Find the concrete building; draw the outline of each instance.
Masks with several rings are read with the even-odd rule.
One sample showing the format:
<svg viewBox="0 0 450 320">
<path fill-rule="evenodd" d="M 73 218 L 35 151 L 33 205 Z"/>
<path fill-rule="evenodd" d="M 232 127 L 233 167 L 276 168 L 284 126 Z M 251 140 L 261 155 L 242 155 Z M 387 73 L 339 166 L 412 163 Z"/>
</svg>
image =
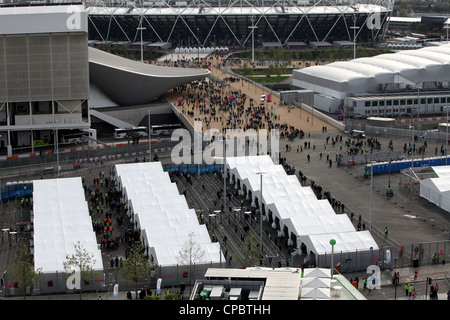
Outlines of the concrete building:
<svg viewBox="0 0 450 320">
<path fill-rule="evenodd" d="M 0 6 L 0 147 L 7 150 L 8 157 L 15 152 L 33 150 L 38 141 L 51 144 L 55 142 L 56 132 L 77 129 L 86 129 L 90 128 L 88 104 L 89 94 L 88 38 L 87 15 L 83 5 L 48 5 L 44 6 Z"/>
<path fill-rule="evenodd" d="M 366 300 L 362 294 L 343 276 L 339 274 L 334 274 L 331 278 L 331 270 L 322 268 L 308 268 L 304 269 L 294 268 L 276 268 L 250 267 L 245 269 L 215 268 L 209 268 L 206 272 L 203 278 L 197 280 L 191 293 L 190 300 L 249 300 L 254 301 L 258 300 L 262 301 L 271 300 Z"/>
<path fill-rule="evenodd" d="M 176 68 L 162 67 L 123 58 L 94 48 L 88 40 L 88 13 L 83 4 L 38 4 L 13 4 L 0 6 L 0 151 L 10 157 L 16 157 L 18 153 L 26 153 L 37 154 L 44 147 L 50 146 L 57 151 L 59 144 L 73 142 L 73 136 L 87 130 L 95 142 L 97 135 L 96 130 L 91 128 L 91 109 L 103 107 L 130 107 L 148 105 L 169 90 L 174 87 L 207 77 L 209 70 L 190 68 Z M 125 122 L 120 120 L 108 122 L 115 127 Z"/>
</svg>

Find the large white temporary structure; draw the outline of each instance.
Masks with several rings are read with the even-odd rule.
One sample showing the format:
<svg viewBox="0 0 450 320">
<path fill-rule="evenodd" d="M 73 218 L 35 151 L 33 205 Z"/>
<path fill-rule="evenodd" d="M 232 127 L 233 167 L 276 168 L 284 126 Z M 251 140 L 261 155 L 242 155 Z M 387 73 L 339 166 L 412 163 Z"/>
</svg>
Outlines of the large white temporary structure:
<svg viewBox="0 0 450 320">
<path fill-rule="evenodd" d="M 434 172 L 439 176 L 437 177 L 420 180 L 420 196 L 435 204 L 450 213 L 450 166 L 433 166 L 432 168 Z"/>
<path fill-rule="evenodd" d="M 103 278 L 103 265 L 101 252 L 98 246 L 95 233 L 92 224 L 80 177 L 74 178 L 33 180 L 33 221 L 34 235 L 33 242 L 35 270 L 40 270 L 44 275 L 45 282 L 41 281 L 40 292 L 64 291 L 68 289 L 61 274 L 65 272 L 64 263 L 68 257 L 76 253 L 75 245 L 79 244 L 91 257 L 91 267 L 97 272 L 96 280 Z"/>
<path fill-rule="evenodd" d="M 264 156 L 226 157 L 226 165 L 231 183 L 236 178 L 236 188 L 240 188 L 240 194 L 247 192 L 247 196 L 252 198 L 252 206 L 257 200 L 262 201 L 266 218 L 271 211 L 272 216 L 279 221 L 279 231 L 283 233 L 286 229 L 297 238 L 297 244 L 304 243 L 316 256 L 325 255 L 331 256 L 331 250 L 330 239 L 336 239 L 335 252 L 348 254 L 379 249 L 378 246 L 368 231 L 356 231 L 348 216 L 336 214 L 327 200 L 318 200 L 310 187 L 302 187 L 296 176 L 287 174 L 282 166 L 274 164 L 269 155 Z M 273 228 L 278 228 L 277 224 L 272 224 Z M 263 191 L 261 196 L 261 181 Z"/>
<path fill-rule="evenodd" d="M 121 191 L 128 208 L 128 214 L 135 224 L 135 229 L 140 231 L 142 243 L 146 252 L 156 265 L 162 268 L 175 280 L 174 273 L 183 263 L 180 259 L 180 251 L 186 248 L 187 240 L 192 239 L 204 254 L 201 260 L 195 261 L 195 265 L 219 266 L 225 261 L 218 242 L 212 242 L 205 224 L 199 224 L 195 210 L 188 207 L 184 196 L 179 194 L 176 184 L 171 182 L 169 175 L 164 171 L 160 162 L 120 164 L 115 165 L 116 185 Z"/>
<path fill-rule="evenodd" d="M 297 87 L 308 89 L 324 95 L 340 99 L 355 94 L 378 91 L 380 85 L 388 83 L 401 83 L 407 85 L 416 85 L 426 81 L 436 81 L 447 82 L 450 69 L 450 43 L 437 47 L 427 47 L 416 50 L 409 50 L 393 53 L 382 54 L 372 57 L 357 58 L 350 61 L 341 61 L 294 70 L 292 84 Z"/>
</svg>

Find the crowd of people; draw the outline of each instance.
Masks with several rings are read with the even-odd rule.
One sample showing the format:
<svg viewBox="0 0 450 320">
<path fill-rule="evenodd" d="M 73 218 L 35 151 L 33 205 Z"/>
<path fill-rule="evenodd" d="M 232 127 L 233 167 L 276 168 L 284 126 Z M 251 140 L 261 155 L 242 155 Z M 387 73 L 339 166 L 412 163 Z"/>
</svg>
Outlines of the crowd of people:
<svg viewBox="0 0 450 320">
<path fill-rule="evenodd" d="M 179 95 L 178 104 L 183 114 L 192 119 L 201 120 L 206 129 L 215 127 L 225 134 L 227 129 L 241 129 L 245 131 L 252 129 L 256 131 L 263 129 L 270 131 L 275 128 L 278 129 L 280 137 L 292 140 L 298 137 L 303 138 L 305 134 L 303 129 L 294 126 L 281 121 L 281 116 L 275 111 L 279 106 L 268 98 L 264 98 L 264 103 L 258 102 L 239 89 L 235 89 L 229 85 L 229 79 L 224 80 L 210 79 L 194 82 L 188 85 L 182 85 L 172 89 L 172 93 Z"/>
</svg>

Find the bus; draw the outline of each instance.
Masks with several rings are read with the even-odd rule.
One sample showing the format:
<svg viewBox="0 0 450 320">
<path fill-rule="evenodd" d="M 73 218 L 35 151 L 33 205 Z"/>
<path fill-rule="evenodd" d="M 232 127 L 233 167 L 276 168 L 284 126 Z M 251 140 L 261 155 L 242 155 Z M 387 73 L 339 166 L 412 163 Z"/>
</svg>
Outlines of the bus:
<svg viewBox="0 0 450 320">
<path fill-rule="evenodd" d="M 362 139 L 366 138 L 364 131 L 356 130 L 352 130 L 350 133 L 351 138 Z"/>
<path fill-rule="evenodd" d="M 127 136 L 132 137 L 146 137 L 148 136 L 147 131 L 147 127 L 143 126 L 142 127 L 122 128 L 118 128 L 114 129 L 114 138 L 117 139 L 123 139 L 127 137 Z"/>
<path fill-rule="evenodd" d="M 81 131 L 82 132 L 73 133 L 62 135 L 62 139 L 61 144 L 78 144 L 87 141 L 86 136 L 89 136 L 89 132 L 85 132 Z"/>
<path fill-rule="evenodd" d="M 181 124 L 165 124 L 161 125 L 152 125 L 151 128 L 151 135 L 170 135 L 174 130 L 182 128 Z"/>
</svg>

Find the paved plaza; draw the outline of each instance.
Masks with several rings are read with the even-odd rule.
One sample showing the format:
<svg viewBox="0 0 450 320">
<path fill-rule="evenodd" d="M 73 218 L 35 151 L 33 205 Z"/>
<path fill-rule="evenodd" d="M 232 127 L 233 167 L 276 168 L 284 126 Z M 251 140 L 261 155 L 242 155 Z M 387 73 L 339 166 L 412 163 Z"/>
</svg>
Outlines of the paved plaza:
<svg viewBox="0 0 450 320">
<path fill-rule="evenodd" d="M 346 153 L 345 149 L 341 150 L 339 143 L 329 143 L 329 139 L 341 136 L 345 142 L 349 136 L 303 110 L 280 105 L 279 97 L 272 95 L 272 102 L 268 104 L 268 110 L 275 106 L 276 123 L 281 126 L 288 126 L 306 132 L 303 137 L 284 138 L 280 140 L 281 157 L 286 159 L 286 164 L 295 170 L 296 177 L 300 171 L 307 179 L 304 185 L 310 185 L 312 180 L 346 206 L 346 214 L 353 212 L 355 216 L 353 221 L 356 227 L 359 214 L 368 230 L 371 221 L 374 239 L 381 246 L 393 246 L 404 245 L 408 251 L 412 244 L 449 240 L 450 220 L 448 213 L 414 194 L 410 195 L 400 182 L 402 177 L 400 173 L 375 175 L 372 196 L 372 211 L 370 215 L 370 179 L 364 177 L 364 166 L 360 164 L 353 166 L 337 166 L 337 157 Z M 241 235 L 245 232 L 244 227 L 248 226 L 251 233 L 258 237 L 260 227 L 242 218 L 236 222 L 230 214 L 222 219 L 209 217 L 215 210 L 220 209 L 221 200 L 216 195 L 223 187 L 221 178 L 212 174 L 193 176 L 193 185 L 189 184 L 183 176 L 174 177 L 173 181 L 177 184 L 180 194 L 186 191 L 186 199 L 190 207 L 205 210 L 208 230 L 214 234 L 215 240 L 223 242 L 224 236 L 228 239 L 222 249 L 227 251 L 227 260 L 223 263 L 228 267 L 243 267 L 245 259 L 241 249 L 242 244 Z M 63 163 L 60 177 L 83 176 L 87 187 L 96 188 L 93 179 L 102 175 L 109 179 L 109 171 L 118 160 L 82 164 L 80 169 L 74 170 L 71 163 Z M 418 295 L 424 296 L 426 276 L 431 276 L 439 281 L 441 295 L 449 290 L 443 275 L 449 270 L 444 264 L 427 266 L 419 266 L 419 280 L 412 279 L 414 270 L 410 267 L 401 269 L 401 283 L 416 280 Z M 270 238 L 266 232 L 271 226 L 264 224 L 264 245 L 267 255 L 274 258 L 270 260 L 265 259 L 264 264 L 269 263 L 287 266 L 300 265 L 302 256 L 291 257 L 288 246 L 282 241 L 277 242 L 276 237 Z M 0 220 L 1 228 L 11 228 L 15 223 L 30 221 L 30 207 L 21 207 L 20 198 L 2 203 Z M 31 233 L 20 233 L 15 241 L 10 245 L 4 240 L 0 245 L 0 274 L 7 270 L 19 245 L 27 245 L 31 237 Z M 360 289 L 367 299 L 381 300 L 401 298 L 390 283 L 390 277 L 393 270 L 387 270 L 383 275 L 383 290 L 370 292 Z M 114 233 L 120 238 L 130 226 L 122 210 L 111 210 L 107 206 L 102 213 L 93 212 L 93 219 L 102 219 L 106 212 L 111 211 Z M 259 101 L 260 96 L 269 92 L 246 82 L 234 82 L 225 88 L 225 96 L 232 92 L 244 93 L 255 101 Z M 400 151 L 403 158 L 409 159 L 409 155 L 403 152 L 403 145 L 411 141 L 405 138 L 376 136 L 367 138 L 379 141 L 380 149 L 375 152 L 386 152 L 390 150 L 388 146 L 391 140 L 394 151 Z M 41 178 L 38 173 L 20 168 L 11 168 L 7 177 L 2 178 L 2 186 L 9 181 L 26 180 L 30 181 Z M 111 258 L 124 257 L 128 244 L 120 241 L 118 247 L 102 249 L 104 266 L 109 266 Z M 212 76 L 217 79 L 226 79 L 229 75 L 214 66 L 220 63 L 220 58 L 213 57 Z M 427 141 L 424 157 L 434 156 L 436 147 L 442 146 L 443 141 Z M 159 154 L 160 161 L 164 164 L 172 164 L 169 152 Z M 200 113 L 199 108 L 193 108 L 193 114 L 186 117 L 192 122 L 195 117 L 206 116 Z M 389 183 L 395 194 L 390 200 L 384 193 Z M 234 207 L 240 206 L 240 197 L 232 197 L 228 203 Z M 179 93 L 168 94 L 168 100 L 176 105 Z M 222 130 L 222 121 L 210 121 L 210 126 Z M 245 125 L 245 117 L 232 117 L 236 124 Z M 135 162 L 135 157 L 123 158 L 120 162 Z M 221 114 L 224 118 L 229 119 L 229 110 L 223 110 Z M 386 226 L 389 230 L 389 237 L 383 237 L 383 231 Z M 101 192 L 106 192 L 110 186 L 101 185 Z M 43 175 L 44 179 L 54 178 L 54 175 Z M 305 146 L 305 142 L 312 147 L 298 148 L 296 146 Z M 138 156 L 137 161 L 144 161 L 144 156 Z M 101 293 L 104 298 L 108 298 L 108 293 Z M 186 95 L 195 91 L 183 92 L 186 100 Z M 348 279 L 357 274 L 347 274 Z M 421 155 L 415 154 L 414 158 L 421 158 Z M 366 148 L 366 153 L 370 153 L 370 149 Z M 180 111 L 187 106 L 180 106 Z M 98 235 L 99 243 L 102 237 Z M 88 296 L 94 299 L 96 295 Z"/>
</svg>

